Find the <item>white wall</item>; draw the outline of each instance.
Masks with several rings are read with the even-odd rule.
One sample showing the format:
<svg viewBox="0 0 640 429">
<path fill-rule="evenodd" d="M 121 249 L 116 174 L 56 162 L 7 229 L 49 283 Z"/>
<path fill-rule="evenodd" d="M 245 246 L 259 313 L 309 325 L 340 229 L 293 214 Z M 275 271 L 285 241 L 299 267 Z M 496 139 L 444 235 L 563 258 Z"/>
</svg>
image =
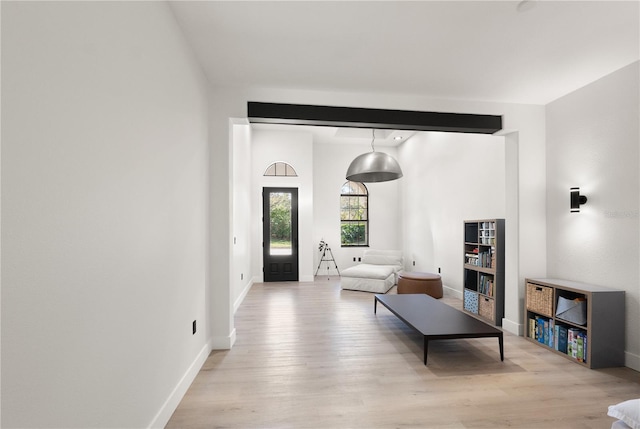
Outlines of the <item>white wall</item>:
<svg viewBox="0 0 640 429">
<path fill-rule="evenodd" d="M 437 273 L 440 267 L 444 285 L 462 296 L 463 282 L 463 221 L 505 217 L 505 153 L 504 138 L 487 135 L 448 133 L 419 133 L 400 146 L 400 160 L 405 176 L 401 181 L 402 206 L 402 234 L 404 241 L 405 268 L 409 270 Z M 416 265 L 410 265 L 414 260 Z"/>
<path fill-rule="evenodd" d="M 314 238 L 314 265 L 317 270 L 322 254 L 317 250 L 320 240 L 324 239 L 330 246 L 338 268 L 341 270 L 359 263 L 352 260 L 361 256 L 365 248 L 342 248 L 340 234 L 340 190 L 346 181 L 345 174 L 352 160 L 358 155 L 371 151 L 370 144 L 314 144 L 313 158 L 314 164 Z M 370 231 L 369 248 L 378 249 L 401 250 L 399 191 L 399 184 L 403 179 L 396 181 L 366 184 L 369 194 L 369 225 Z M 329 274 L 336 275 L 334 267 L 331 263 L 323 262 L 317 275 L 327 275 L 327 266 L 330 266 Z M 397 149 L 390 147 L 382 147 L 375 149 L 397 158 Z"/>
<path fill-rule="evenodd" d="M 251 212 L 252 191 L 251 182 L 252 177 L 251 170 L 251 128 L 246 120 L 232 125 L 233 151 L 233 161 L 232 174 L 234 186 L 234 192 L 232 197 L 233 229 L 233 240 L 232 244 L 233 254 L 233 267 L 231 271 L 232 297 L 235 311 L 237 309 L 248 292 L 253 282 L 252 269 L 252 250 L 251 223 L 252 219 Z"/>
<path fill-rule="evenodd" d="M 640 223 L 639 126 L 640 108 L 639 63 L 637 62 L 547 105 L 547 252 L 549 277 L 562 278 L 626 290 L 626 365 L 640 371 L 640 337 L 637 330 L 640 325 Z M 569 188 L 577 185 L 588 200 L 579 213 L 569 213 Z"/>
<path fill-rule="evenodd" d="M 207 83 L 166 4 L 154 2 L 2 2 L 2 427 L 25 427 L 162 427 L 208 353 L 207 256 L 208 248 Z M 198 333 L 191 335 L 192 320 L 198 320 Z"/>
<path fill-rule="evenodd" d="M 314 224 L 313 223 L 314 190 L 313 183 L 313 151 L 311 134 L 307 132 L 283 132 L 263 130 L 252 131 L 251 160 L 252 192 L 251 196 L 252 208 L 251 216 L 252 232 L 252 269 L 254 281 L 263 282 L 262 227 L 262 187 L 283 187 L 298 188 L 298 207 L 299 277 L 300 281 L 313 281 L 314 268 L 313 263 L 314 246 L 312 241 Z M 293 166 L 297 173 L 297 177 L 264 177 L 265 169 L 274 162 L 285 162 Z"/>
</svg>

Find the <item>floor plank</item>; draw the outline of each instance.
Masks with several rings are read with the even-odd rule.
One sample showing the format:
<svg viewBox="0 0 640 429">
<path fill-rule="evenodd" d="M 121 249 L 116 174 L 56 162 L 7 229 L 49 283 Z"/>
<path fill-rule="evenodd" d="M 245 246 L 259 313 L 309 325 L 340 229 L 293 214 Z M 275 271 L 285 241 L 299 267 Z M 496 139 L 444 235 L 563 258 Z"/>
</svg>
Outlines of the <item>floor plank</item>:
<svg viewBox="0 0 640 429">
<path fill-rule="evenodd" d="M 373 293 L 340 290 L 339 279 L 322 277 L 313 282 L 255 284 L 234 316 L 238 341 L 231 350 L 212 352 L 166 427 L 170 429 L 225 428 L 532 428 L 609 428 L 614 420 L 606 416 L 607 406 L 627 399 L 640 397 L 640 373 L 627 368 L 590 370 L 549 352 L 517 336 L 505 332 L 505 360 L 501 363 L 496 338 L 432 341 L 429 345 L 429 366 L 422 363 L 422 339 L 382 306 L 373 314 Z M 461 309 L 461 300 L 445 296 L 442 301 Z"/>
</svg>

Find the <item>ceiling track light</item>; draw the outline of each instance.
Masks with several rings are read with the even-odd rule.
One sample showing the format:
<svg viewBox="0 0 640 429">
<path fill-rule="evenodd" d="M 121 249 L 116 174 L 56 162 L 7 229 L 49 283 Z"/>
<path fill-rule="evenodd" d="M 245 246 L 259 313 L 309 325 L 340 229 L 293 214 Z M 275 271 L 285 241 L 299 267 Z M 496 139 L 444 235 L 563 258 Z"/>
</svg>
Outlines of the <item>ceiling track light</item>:
<svg viewBox="0 0 640 429">
<path fill-rule="evenodd" d="M 351 181 L 367 183 L 374 182 L 381 182 L 395 180 L 401 178 L 403 174 L 398 162 L 391 156 L 382 152 L 376 152 L 374 147 L 375 135 L 375 129 L 372 129 L 373 138 L 371 143 L 372 151 L 358 156 L 351 163 L 346 174 L 346 179 Z"/>
</svg>

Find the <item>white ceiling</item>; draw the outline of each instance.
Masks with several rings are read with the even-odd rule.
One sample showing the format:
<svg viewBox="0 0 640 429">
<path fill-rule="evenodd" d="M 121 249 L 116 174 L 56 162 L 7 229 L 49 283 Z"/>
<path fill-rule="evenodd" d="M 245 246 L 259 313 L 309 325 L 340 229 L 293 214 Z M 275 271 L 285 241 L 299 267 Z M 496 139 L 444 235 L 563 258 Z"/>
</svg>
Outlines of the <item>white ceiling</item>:
<svg viewBox="0 0 640 429">
<path fill-rule="evenodd" d="M 638 1 L 530 1 L 522 7 L 518 1 L 448 1 L 257 1 L 179 1 L 171 3 L 175 16 L 200 60 L 211 83 L 216 86 L 258 86 L 325 90 L 405 93 L 439 98 L 545 104 L 639 59 L 640 55 L 639 32 L 640 10 Z"/>
</svg>

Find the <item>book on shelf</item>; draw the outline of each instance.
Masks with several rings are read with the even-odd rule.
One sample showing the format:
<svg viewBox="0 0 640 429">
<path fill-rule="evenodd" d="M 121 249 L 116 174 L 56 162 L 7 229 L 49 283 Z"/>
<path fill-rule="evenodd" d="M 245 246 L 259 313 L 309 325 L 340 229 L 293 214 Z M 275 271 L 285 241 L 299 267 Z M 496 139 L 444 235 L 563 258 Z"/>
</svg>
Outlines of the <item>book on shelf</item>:
<svg viewBox="0 0 640 429">
<path fill-rule="evenodd" d="M 491 248 L 478 253 L 478 265 L 485 268 L 495 268 L 495 248 Z"/>
<path fill-rule="evenodd" d="M 567 328 L 567 348 L 566 353 L 573 358 L 581 362 L 587 362 L 587 337 L 586 332 L 580 329 L 576 328 Z"/>
<path fill-rule="evenodd" d="M 535 316 L 535 335 L 533 338 L 542 344 L 548 344 L 548 335 L 549 319 L 545 318 L 541 316 Z"/>
<path fill-rule="evenodd" d="M 553 348 L 554 338 L 554 331 L 553 320 L 551 319 L 546 319 L 544 325 L 544 339 L 543 343 L 549 347 Z"/>
<path fill-rule="evenodd" d="M 571 344 L 570 346 L 571 350 L 571 356 L 575 359 L 577 359 L 578 353 L 578 345 L 577 341 L 578 337 L 578 330 L 575 328 L 569 328 L 569 337 Z"/>
<path fill-rule="evenodd" d="M 481 274 L 479 281 L 479 292 L 490 297 L 494 297 L 494 279 L 492 275 Z"/>
<path fill-rule="evenodd" d="M 586 332 L 576 328 L 576 332 L 577 354 L 576 359 L 581 362 L 587 362 L 587 337 Z"/>
<path fill-rule="evenodd" d="M 567 336 L 567 355 L 572 356 L 573 356 L 573 352 L 574 344 L 573 342 L 574 338 L 574 332 L 576 332 L 572 329 L 568 329 Z"/>
<path fill-rule="evenodd" d="M 544 328 L 544 319 L 540 317 L 536 317 L 536 339 L 539 343 L 543 343 L 544 341 L 544 336 L 543 332 Z"/>
<path fill-rule="evenodd" d="M 567 354 L 567 338 L 568 332 L 566 326 L 556 324 L 555 329 L 555 339 L 554 337 L 555 345 L 554 349 L 563 353 Z"/>
<path fill-rule="evenodd" d="M 529 327 L 528 325 L 529 331 L 529 338 L 535 339 L 536 337 L 536 322 L 534 318 L 529 318 Z"/>
<path fill-rule="evenodd" d="M 559 327 L 555 326 L 553 319 L 551 319 L 536 315 L 537 316 L 530 317 L 528 323 L 528 337 L 534 339 L 538 342 L 556 350 L 559 346 L 558 342 L 562 341 L 561 336 L 558 332 Z"/>
<path fill-rule="evenodd" d="M 577 341 L 577 348 L 576 346 L 577 351 L 577 355 L 576 356 L 577 360 L 582 362 L 584 359 L 583 337 L 580 333 L 577 333 L 577 338 L 576 343 Z"/>
</svg>

